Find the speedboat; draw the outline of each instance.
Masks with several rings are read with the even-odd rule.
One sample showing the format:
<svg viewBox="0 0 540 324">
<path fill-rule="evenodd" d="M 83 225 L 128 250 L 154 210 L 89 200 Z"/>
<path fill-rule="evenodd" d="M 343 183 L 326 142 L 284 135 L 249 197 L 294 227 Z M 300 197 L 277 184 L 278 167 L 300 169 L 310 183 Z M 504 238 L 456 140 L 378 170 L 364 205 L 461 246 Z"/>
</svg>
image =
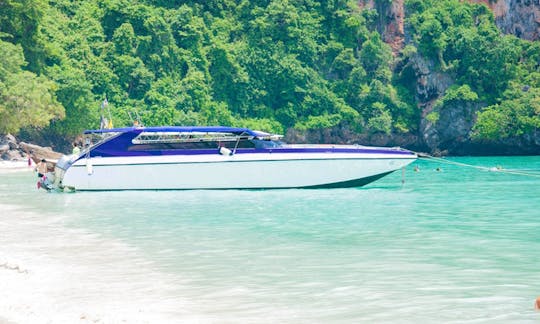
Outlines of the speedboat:
<svg viewBox="0 0 540 324">
<path fill-rule="evenodd" d="M 86 148 L 76 155 L 63 156 L 56 164 L 51 187 L 58 189 L 83 190 L 164 190 L 193 189 L 266 189 L 289 188 L 342 188 L 363 186 L 411 163 L 418 157 L 415 153 L 404 149 L 355 145 L 287 144 L 282 141 L 282 136 L 243 128 L 214 126 L 204 127 L 169 126 L 165 127 L 137 127 L 91 130 L 84 131 L 86 136 L 98 137 L 98 141 L 87 141 Z"/>
</svg>

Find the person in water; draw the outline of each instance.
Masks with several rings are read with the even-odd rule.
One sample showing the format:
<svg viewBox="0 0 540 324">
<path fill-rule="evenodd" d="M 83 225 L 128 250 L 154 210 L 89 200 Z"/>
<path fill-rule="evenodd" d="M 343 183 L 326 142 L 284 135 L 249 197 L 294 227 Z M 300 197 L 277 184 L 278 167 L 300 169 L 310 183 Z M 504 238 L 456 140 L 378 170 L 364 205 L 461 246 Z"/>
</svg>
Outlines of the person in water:
<svg viewBox="0 0 540 324">
<path fill-rule="evenodd" d="M 48 170 L 47 163 L 45 159 L 42 159 L 37 165 L 35 169 L 35 171 L 37 171 L 38 178 L 42 178 L 47 172 Z"/>
</svg>

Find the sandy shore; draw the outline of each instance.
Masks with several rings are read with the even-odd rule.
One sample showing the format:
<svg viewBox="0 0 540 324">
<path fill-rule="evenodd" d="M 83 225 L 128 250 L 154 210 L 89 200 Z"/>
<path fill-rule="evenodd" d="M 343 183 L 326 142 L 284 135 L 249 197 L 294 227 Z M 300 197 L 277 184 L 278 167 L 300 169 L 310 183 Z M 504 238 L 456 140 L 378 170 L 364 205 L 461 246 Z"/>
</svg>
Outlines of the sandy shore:
<svg viewBox="0 0 540 324">
<path fill-rule="evenodd" d="M 2 317 L 0 317 L 0 324 L 14 324 L 14 322 L 9 321 L 6 319 Z"/>
<path fill-rule="evenodd" d="M 27 160 L 12 161 L 8 161 L 0 160 L 0 173 L 16 172 L 33 171 L 35 167 L 33 161 L 29 167 L 28 162 Z"/>
<path fill-rule="evenodd" d="M 67 208 L 59 213 L 41 211 L 39 206 L 51 201 L 51 195 L 26 193 L 18 192 L 14 195 L 26 198 L 16 197 L 12 204 L 4 204 L 5 198 L 0 200 L 0 223 L 2 227 L 0 238 L 0 324 L 69 323 L 200 323 L 201 321 L 191 319 L 189 311 L 190 300 L 180 296 L 181 289 L 177 282 L 177 278 L 161 271 L 142 252 L 120 240 L 107 237 L 80 227 L 66 225 L 79 215 L 74 208 Z M 70 195 L 57 195 L 52 199 L 67 205 L 76 203 Z M 0 186 L 0 195 L 5 195 L 10 189 Z M 33 197 L 27 205 L 25 201 Z"/>
</svg>

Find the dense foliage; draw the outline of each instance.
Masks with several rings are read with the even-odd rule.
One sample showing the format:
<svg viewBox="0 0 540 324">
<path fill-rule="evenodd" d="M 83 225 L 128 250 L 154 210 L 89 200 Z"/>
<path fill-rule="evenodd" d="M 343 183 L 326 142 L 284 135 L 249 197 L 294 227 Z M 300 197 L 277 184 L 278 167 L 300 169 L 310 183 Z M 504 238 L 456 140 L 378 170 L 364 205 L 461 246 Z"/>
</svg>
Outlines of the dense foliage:
<svg viewBox="0 0 540 324">
<path fill-rule="evenodd" d="M 479 112 L 473 135 L 479 139 L 493 140 L 510 137 L 516 137 L 529 133 L 540 127 L 540 43 L 524 41 L 510 35 L 502 35 L 495 25 L 493 15 L 486 6 L 468 3 L 457 0 L 440 1 L 436 0 L 409 0 L 407 4 L 410 11 L 409 22 L 419 49 L 423 55 L 437 59 L 439 69 L 453 75 L 456 83 L 441 99 L 440 104 L 450 100 L 475 101 L 487 108 Z M 453 91 L 461 88 L 461 92 Z"/>
<path fill-rule="evenodd" d="M 377 31 L 381 16 L 375 9 L 362 10 L 356 1 L 336 0 L 213 0 L 207 1 L 165 0 L 2 0 L 0 7 L 0 132 L 17 132 L 21 129 L 45 128 L 48 133 L 71 137 L 85 128 L 99 127 L 99 114 L 111 115 L 115 127 L 128 125 L 138 118 L 146 125 L 218 124 L 251 127 L 269 131 L 283 132 L 290 128 L 304 130 L 346 126 L 356 132 L 404 133 L 417 131 L 420 115 L 415 96 L 415 74 L 393 69 L 417 53 L 438 62 L 438 69 L 455 75 L 456 85 L 447 95 L 468 94 L 467 100 L 483 102 L 488 106 L 479 116 L 475 132 L 480 137 L 511 136 L 528 132 L 539 125 L 540 51 L 539 45 L 500 34 L 487 7 L 455 0 L 408 0 L 408 23 L 413 39 L 396 57 Z M 377 8 L 386 8 L 390 1 L 377 0 Z M 505 123 L 494 122 L 503 115 Z M 101 108 L 106 97 L 110 105 Z"/>
</svg>

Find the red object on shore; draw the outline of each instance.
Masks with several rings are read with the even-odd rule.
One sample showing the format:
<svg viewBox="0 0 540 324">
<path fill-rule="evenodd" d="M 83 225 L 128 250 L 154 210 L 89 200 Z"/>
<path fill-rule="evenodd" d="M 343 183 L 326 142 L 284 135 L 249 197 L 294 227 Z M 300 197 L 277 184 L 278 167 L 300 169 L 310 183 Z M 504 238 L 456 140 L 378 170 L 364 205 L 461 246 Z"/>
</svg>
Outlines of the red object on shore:
<svg viewBox="0 0 540 324">
<path fill-rule="evenodd" d="M 535 304 L 535 308 L 536 310 L 540 310 L 540 297 L 537 297 Z"/>
</svg>

